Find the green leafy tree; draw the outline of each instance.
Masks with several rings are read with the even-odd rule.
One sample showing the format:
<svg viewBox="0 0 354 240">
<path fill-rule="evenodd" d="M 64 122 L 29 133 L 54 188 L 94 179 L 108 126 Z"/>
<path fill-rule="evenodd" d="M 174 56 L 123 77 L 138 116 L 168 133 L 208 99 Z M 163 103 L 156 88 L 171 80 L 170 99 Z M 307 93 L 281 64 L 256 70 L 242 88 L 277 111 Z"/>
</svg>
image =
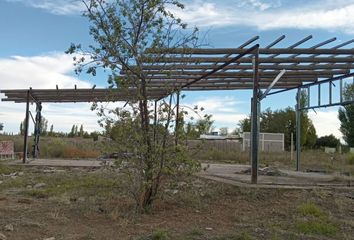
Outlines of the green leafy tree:
<svg viewBox="0 0 354 240">
<path fill-rule="evenodd" d="M 317 139 L 316 143 L 316 147 L 328 147 L 335 148 L 340 144 L 340 140 L 337 138 L 332 134 L 330 135 L 323 136 Z"/>
<path fill-rule="evenodd" d="M 46 136 L 48 133 L 48 120 L 44 117 L 42 115 L 40 125 L 40 132 L 41 130 L 40 135 L 42 136 Z M 25 120 L 23 120 L 20 124 L 20 135 L 25 135 L 25 130 L 24 128 L 25 124 Z"/>
<path fill-rule="evenodd" d="M 75 137 L 75 125 L 73 125 L 69 134 L 68 133 L 68 137 Z"/>
<path fill-rule="evenodd" d="M 189 139 L 195 139 L 199 138 L 200 135 L 194 124 L 192 122 L 188 122 L 188 124 L 187 122 L 184 128 L 185 134 L 188 140 Z"/>
<path fill-rule="evenodd" d="M 42 116 L 40 126 L 41 132 L 41 136 L 46 136 L 48 132 L 48 120 Z"/>
<path fill-rule="evenodd" d="M 338 117 L 341 123 L 340 126 L 340 130 L 343 134 L 343 138 L 350 147 L 354 147 L 354 104 L 350 104 L 344 106 L 340 108 L 338 113 Z M 346 101 L 350 101 L 354 100 L 354 84 L 348 84 L 344 87 L 343 96 L 343 100 Z"/>
<path fill-rule="evenodd" d="M 22 121 L 20 124 L 20 135 L 24 136 L 22 135 L 26 134 L 24 132 L 24 125 Z"/>
<path fill-rule="evenodd" d="M 108 79 L 109 88 L 119 87 L 122 91 L 126 90 L 129 97 L 136 100 L 128 102 L 125 109 L 121 108 L 108 111 L 95 103 L 91 109 L 96 109 L 103 127 L 109 121 L 110 127 L 122 130 L 115 133 L 121 149 L 130 152 L 129 161 L 118 165 L 129 181 L 130 192 L 136 201 L 139 209 L 147 209 L 157 197 L 164 179 L 173 178 L 184 173 L 189 173 L 196 169 L 197 164 L 187 157 L 182 145 L 174 145 L 175 141 L 170 140 L 177 136 L 173 131 L 173 119 L 175 111 L 172 102 L 172 97 L 165 101 L 159 102 L 158 123 L 155 127 L 153 124 L 152 105 L 149 100 L 148 85 L 151 79 L 143 73 L 143 62 L 149 61 L 153 64 L 160 58 L 164 56 L 165 49 L 185 48 L 187 55 L 189 47 L 194 47 L 197 42 L 196 30 L 190 31 L 184 31 L 186 25 L 176 18 L 168 9 L 175 8 L 183 8 L 182 4 L 177 1 L 161 0 L 148 1 L 144 0 L 126 0 L 118 1 L 88 0 L 84 2 L 86 8 L 85 15 L 90 23 L 90 34 L 95 42 L 86 51 L 79 45 L 72 44 L 66 53 L 80 53 L 84 56 L 90 56 L 88 60 L 86 57 L 74 58 L 77 67 L 76 71 L 80 72 L 85 69 L 88 74 L 96 75 L 97 68 L 109 69 L 111 74 Z M 131 91 L 133 86 L 137 90 L 133 94 Z M 110 115 L 115 115 L 116 119 L 112 120 Z M 174 89 L 164 89 L 169 92 Z M 120 75 L 123 70 L 124 76 Z"/>
<path fill-rule="evenodd" d="M 241 131 L 242 130 L 238 127 L 236 128 L 233 130 L 232 129 L 231 135 L 239 135 Z"/>
<path fill-rule="evenodd" d="M 213 125 L 214 121 L 210 118 L 212 118 L 212 115 L 210 115 L 206 114 L 205 116 L 204 114 L 204 118 L 197 120 L 195 126 L 199 134 L 207 134 L 211 132 L 214 128 Z"/>
<path fill-rule="evenodd" d="M 245 118 L 241 120 L 240 120 L 238 125 L 239 125 L 241 131 L 244 132 L 250 132 L 251 130 L 251 122 L 250 117 L 246 117 L 248 118 Z"/>
<path fill-rule="evenodd" d="M 294 109 L 290 107 L 284 109 L 273 111 L 269 108 L 262 112 L 260 116 L 260 132 L 280 133 L 284 133 L 285 139 L 285 147 L 288 148 L 290 147 L 291 139 L 291 133 L 295 133 L 296 127 L 295 125 L 296 121 L 296 114 Z M 301 121 L 301 144 L 306 147 L 311 148 L 315 145 L 317 137 L 315 128 L 312 122 L 308 117 L 306 112 L 302 114 Z M 240 121 L 239 125 L 243 132 L 249 132 L 251 129 L 251 122 L 249 117 Z"/>
<path fill-rule="evenodd" d="M 81 124 L 80 129 L 78 133 L 78 136 L 83 137 L 84 133 L 83 124 L 82 126 Z"/>
<path fill-rule="evenodd" d="M 54 128 L 53 123 L 50 127 L 50 129 L 48 133 L 48 137 L 49 136 L 53 137 L 55 135 L 54 130 Z"/>
<path fill-rule="evenodd" d="M 226 127 L 221 127 L 219 131 L 219 135 L 223 136 L 227 136 L 228 134 L 228 128 Z"/>
<path fill-rule="evenodd" d="M 74 130 L 74 135 L 75 137 L 78 136 L 79 132 L 78 134 L 78 125 L 75 125 Z"/>
</svg>

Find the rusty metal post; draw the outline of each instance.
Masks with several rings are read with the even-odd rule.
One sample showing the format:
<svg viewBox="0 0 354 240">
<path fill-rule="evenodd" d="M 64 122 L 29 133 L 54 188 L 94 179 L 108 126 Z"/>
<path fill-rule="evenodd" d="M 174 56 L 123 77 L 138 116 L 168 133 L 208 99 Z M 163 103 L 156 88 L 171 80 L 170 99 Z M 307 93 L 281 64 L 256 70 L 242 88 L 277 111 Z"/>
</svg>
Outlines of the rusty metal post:
<svg viewBox="0 0 354 240">
<path fill-rule="evenodd" d="M 39 154 L 39 143 L 40 135 L 42 131 L 41 127 L 42 117 L 41 115 L 42 105 L 40 102 L 37 102 L 36 105 L 36 114 L 35 121 L 34 138 L 34 142 L 32 152 L 32 157 L 34 158 L 38 158 Z"/>
<path fill-rule="evenodd" d="M 28 90 L 27 93 L 26 110 L 24 126 L 24 140 L 23 157 L 23 163 L 26 163 L 27 157 L 27 152 L 28 146 L 27 148 L 28 137 L 29 119 L 29 106 L 30 94 L 30 90 Z"/>
<path fill-rule="evenodd" d="M 177 99 L 176 100 L 176 114 L 175 131 L 175 144 L 177 147 L 178 142 L 179 132 L 179 113 L 180 97 L 180 92 L 179 90 L 176 94 Z"/>
<path fill-rule="evenodd" d="M 258 176 L 258 169 L 259 151 L 258 147 L 259 143 L 259 113 L 260 109 L 259 92 L 259 76 L 258 72 L 259 68 L 259 48 L 257 48 L 254 55 L 253 60 L 253 95 L 252 100 L 251 123 L 251 137 L 250 135 L 251 143 L 251 151 L 251 184 L 257 184 Z"/>
<path fill-rule="evenodd" d="M 154 121 L 153 125 L 154 123 L 153 128 L 153 141 L 155 145 L 156 143 L 156 132 L 157 128 L 156 130 L 157 126 L 157 104 L 158 100 L 155 100 L 154 103 Z"/>
<path fill-rule="evenodd" d="M 296 139 L 296 171 L 300 171 L 300 167 L 301 149 L 301 105 L 300 107 L 301 99 L 301 88 L 298 88 L 296 99 Z"/>
</svg>

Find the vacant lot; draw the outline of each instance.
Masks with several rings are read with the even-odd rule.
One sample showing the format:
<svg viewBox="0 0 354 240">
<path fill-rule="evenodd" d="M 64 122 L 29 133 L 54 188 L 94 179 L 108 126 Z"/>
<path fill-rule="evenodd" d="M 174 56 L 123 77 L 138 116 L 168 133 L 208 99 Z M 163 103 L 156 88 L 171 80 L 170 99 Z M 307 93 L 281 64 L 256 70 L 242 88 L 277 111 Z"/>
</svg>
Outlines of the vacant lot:
<svg viewBox="0 0 354 240">
<path fill-rule="evenodd" d="M 240 188 L 193 177 L 165 186 L 161 198 L 157 200 L 151 211 L 143 214 L 136 213 L 133 201 L 125 190 L 125 181 L 110 169 L 97 170 L 11 167 L 0 165 L 0 233 L 11 239 L 140 239 L 211 239 L 215 240 L 228 239 L 354 239 L 354 190 L 281 190 Z"/>
</svg>

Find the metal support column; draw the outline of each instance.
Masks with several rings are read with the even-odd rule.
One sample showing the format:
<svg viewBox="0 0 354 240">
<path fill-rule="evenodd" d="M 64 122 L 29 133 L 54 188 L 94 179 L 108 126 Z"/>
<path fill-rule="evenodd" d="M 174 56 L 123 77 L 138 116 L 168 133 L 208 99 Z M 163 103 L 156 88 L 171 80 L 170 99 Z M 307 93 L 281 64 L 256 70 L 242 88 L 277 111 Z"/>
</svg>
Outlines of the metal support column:
<svg viewBox="0 0 354 240">
<path fill-rule="evenodd" d="M 39 154 L 39 142 L 40 136 L 42 129 L 41 130 L 42 115 L 41 117 L 42 104 L 39 102 L 37 102 L 36 105 L 36 115 L 35 120 L 34 137 L 34 143 L 32 149 L 32 157 L 34 158 L 38 158 Z"/>
<path fill-rule="evenodd" d="M 300 171 L 300 167 L 301 149 L 301 104 L 300 106 L 301 100 L 301 88 L 298 88 L 296 99 L 296 171 Z"/>
<path fill-rule="evenodd" d="M 23 157 L 23 163 L 26 163 L 27 157 L 27 145 L 28 137 L 29 119 L 29 104 L 30 94 L 30 90 L 28 90 L 27 93 L 26 110 L 24 126 L 24 140 Z"/>
<path fill-rule="evenodd" d="M 179 90 L 176 94 L 177 99 L 176 100 L 176 114 L 175 131 L 175 144 L 177 147 L 178 142 L 179 132 L 179 113 L 180 97 L 180 92 Z"/>
<path fill-rule="evenodd" d="M 258 147 L 259 143 L 259 113 L 260 109 L 259 92 L 259 77 L 258 73 L 259 63 L 259 48 L 257 48 L 253 58 L 253 95 L 252 100 L 251 123 L 251 150 L 250 148 L 251 154 L 250 152 L 251 158 L 251 180 L 252 184 L 257 184 L 258 174 L 258 160 L 259 156 L 258 155 L 259 151 Z"/>
<path fill-rule="evenodd" d="M 153 141 L 155 145 L 156 143 L 156 138 L 157 122 L 157 104 L 158 100 L 155 100 L 154 103 L 154 121 L 153 125 L 154 123 L 153 128 Z"/>
</svg>

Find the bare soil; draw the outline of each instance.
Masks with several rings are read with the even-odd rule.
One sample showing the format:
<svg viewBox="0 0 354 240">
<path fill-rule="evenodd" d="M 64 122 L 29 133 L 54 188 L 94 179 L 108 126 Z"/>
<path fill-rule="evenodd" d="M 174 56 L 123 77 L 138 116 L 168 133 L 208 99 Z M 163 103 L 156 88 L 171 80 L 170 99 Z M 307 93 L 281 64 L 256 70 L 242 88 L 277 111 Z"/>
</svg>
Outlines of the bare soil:
<svg viewBox="0 0 354 240">
<path fill-rule="evenodd" d="M 235 239 L 354 239 L 354 189 L 291 189 L 260 189 L 235 186 L 196 177 L 192 177 L 168 184 L 162 190 L 163 194 L 148 213 L 136 213 L 134 202 L 124 189 L 124 180 L 108 169 L 69 169 L 37 167 L 4 167 L 0 166 L 0 232 L 9 239 L 44 239 L 54 237 L 51 239 L 138 239 L 171 239 L 212 240 Z M 6 231 L 6 225 L 13 225 L 13 231 Z M 307 204 L 311 204 L 307 211 Z"/>
</svg>

